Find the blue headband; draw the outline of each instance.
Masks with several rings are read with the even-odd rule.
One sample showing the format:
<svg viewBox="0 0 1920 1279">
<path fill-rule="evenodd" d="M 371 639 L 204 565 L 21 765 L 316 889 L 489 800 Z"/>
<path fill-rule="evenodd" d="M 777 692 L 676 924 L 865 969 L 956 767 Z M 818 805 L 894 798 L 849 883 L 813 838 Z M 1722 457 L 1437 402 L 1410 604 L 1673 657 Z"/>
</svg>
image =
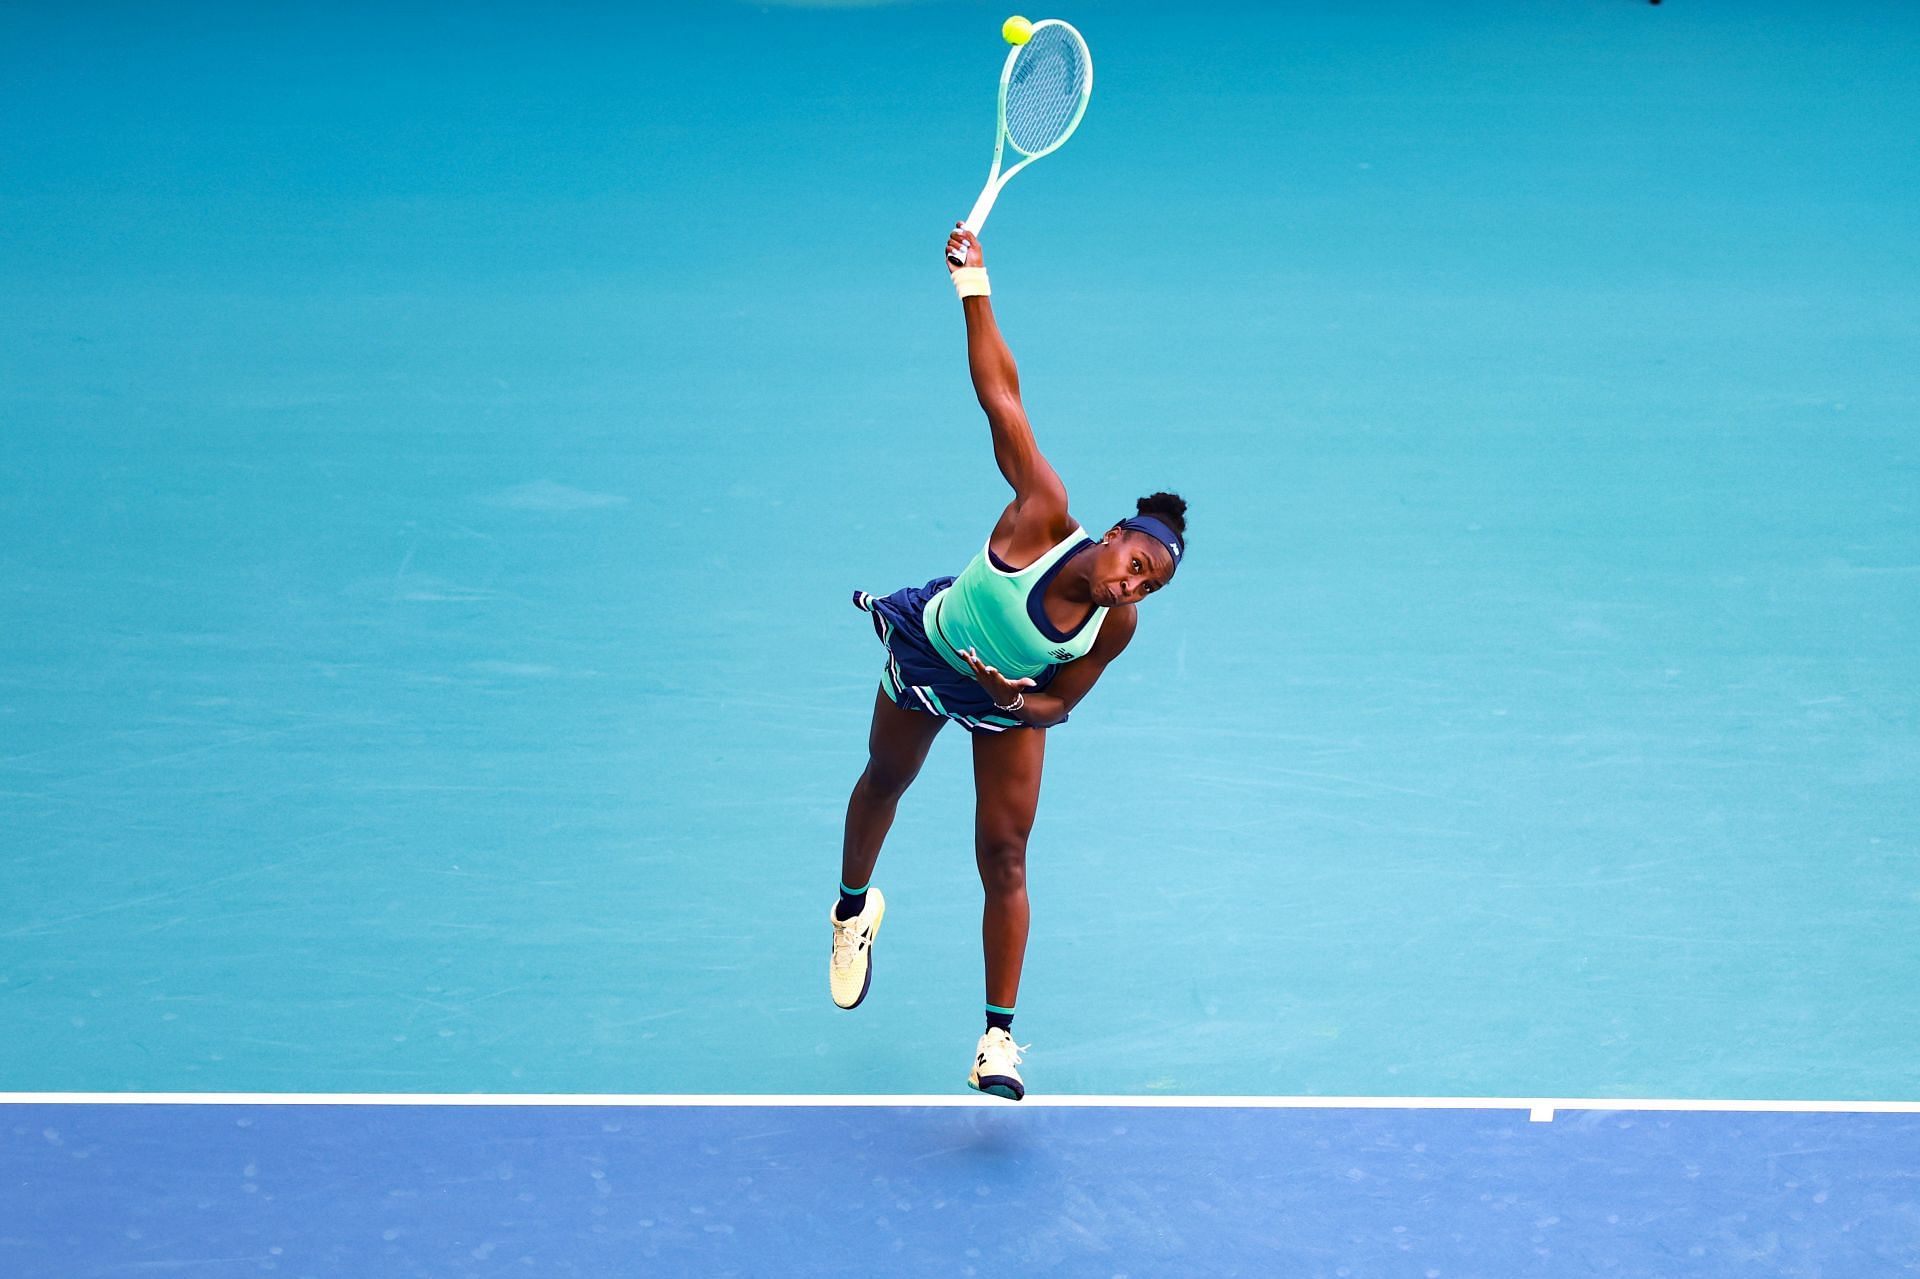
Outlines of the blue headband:
<svg viewBox="0 0 1920 1279">
<path fill-rule="evenodd" d="M 1153 537 L 1167 547 L 1177 570 L 1185 550 L 1180 538 L 1168 524 L 1156 517 L 1147 514 L 1122 520 L 1117 527 L 1139 531 Z"/>
</svg>

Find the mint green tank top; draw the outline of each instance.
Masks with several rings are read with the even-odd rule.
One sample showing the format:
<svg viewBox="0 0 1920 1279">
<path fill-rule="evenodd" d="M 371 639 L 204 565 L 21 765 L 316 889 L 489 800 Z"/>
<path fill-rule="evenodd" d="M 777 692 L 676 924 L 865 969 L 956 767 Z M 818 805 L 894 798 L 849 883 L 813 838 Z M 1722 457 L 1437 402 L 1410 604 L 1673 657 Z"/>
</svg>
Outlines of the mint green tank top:
<svg viewBox="0 0 1920 1279">
<path fill-rule="evenodd" d="M 1046 668 L 1084 656 L 1092 648 L 1108 609 L 1099 606 L 1077 630 L 1063 636 L 1047 620 L 1041 598 L 1056 566 L 1079 547 L 1092 545 L 1083 528 L 1078 528 L 1029 566 L 1010 572 L 995 567 L 985 546 L 950 585 L 937 593 L 927 602 L 923 618 L 925 631 L 934 649 L 958 671 L 972 674 L 959 649 L 973 647 L 981 659 L 1010 679 L 1037 676 Z"/>
</svg>

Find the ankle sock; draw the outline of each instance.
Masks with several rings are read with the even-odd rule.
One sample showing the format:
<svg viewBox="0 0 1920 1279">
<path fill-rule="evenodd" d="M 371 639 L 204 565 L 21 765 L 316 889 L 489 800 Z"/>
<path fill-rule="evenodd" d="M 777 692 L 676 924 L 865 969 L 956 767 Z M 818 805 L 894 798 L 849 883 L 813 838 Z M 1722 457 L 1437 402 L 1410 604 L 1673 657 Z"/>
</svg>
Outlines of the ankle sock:
<svg viewBox="0 0 1920 1279">
<path fill-rule="evenodd" d="M 843 920 L 851 919 L 863 911 L 870 883 L 857 889 L 851 889 L 842 881 L 839 886 L 840 899 L 835 912 L 837 918 Z"/>
<path fill-rule="evenodd" d="M 988 1004 L 985 1006 L 986 1018 L 986 1025 L 989 1030 L 997 1028 L 1010 1033 L 1011 1024 L 1014 1016 L 1014 1009 Z"/>
</svg>

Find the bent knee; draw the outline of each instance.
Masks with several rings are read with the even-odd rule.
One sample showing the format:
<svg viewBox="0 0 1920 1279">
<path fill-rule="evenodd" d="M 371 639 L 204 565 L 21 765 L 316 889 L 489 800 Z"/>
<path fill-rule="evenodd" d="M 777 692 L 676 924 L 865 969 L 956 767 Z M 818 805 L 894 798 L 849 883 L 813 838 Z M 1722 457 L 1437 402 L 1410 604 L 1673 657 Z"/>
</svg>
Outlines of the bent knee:
<svg viewBox="0 0 1920 1279">
<path fill-rule="evenodd" d="M 870 759 L 861 779 L 861 783 L 875 798 L 894 802 L 908 789 L 919 771 L 918 766 L 907 768 Z"/>
</svg>

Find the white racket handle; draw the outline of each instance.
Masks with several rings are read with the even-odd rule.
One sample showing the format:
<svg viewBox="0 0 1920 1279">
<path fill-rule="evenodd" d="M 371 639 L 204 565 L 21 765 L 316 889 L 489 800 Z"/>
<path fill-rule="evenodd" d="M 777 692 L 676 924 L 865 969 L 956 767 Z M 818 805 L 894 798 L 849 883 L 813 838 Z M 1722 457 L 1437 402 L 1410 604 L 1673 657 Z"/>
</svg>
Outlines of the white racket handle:
<svg viewBox="0 0 1920 1279">
<path fill-rule="evenodd" d="M 1002 149 L 1005 138 L 1005 127 L 1003 119 L 996 144 L 992 169 L 987 180 L 968 215 L 961 223 L 961 227 L 977 237 L 1006 181 L 1029 161 L 1024 161 L 1003 175 L 1000 168 Z M 956 258 L 950 251 L 947 259 L 957 267 L 965 265 L 964 258 Z M 1012 66 L 1011 54 L 1007 66 Z"/>
<path fill-rule="evenodd" d="M 948 261 L 955 267 L 964 267 L 966 263 L 966 256 L 964 252 L 957 252 L 950 249 L 947 254 Z M 963 222 L 960 228 L 977 235 L 977 230 L 973 225 Z"/>
</svg>

